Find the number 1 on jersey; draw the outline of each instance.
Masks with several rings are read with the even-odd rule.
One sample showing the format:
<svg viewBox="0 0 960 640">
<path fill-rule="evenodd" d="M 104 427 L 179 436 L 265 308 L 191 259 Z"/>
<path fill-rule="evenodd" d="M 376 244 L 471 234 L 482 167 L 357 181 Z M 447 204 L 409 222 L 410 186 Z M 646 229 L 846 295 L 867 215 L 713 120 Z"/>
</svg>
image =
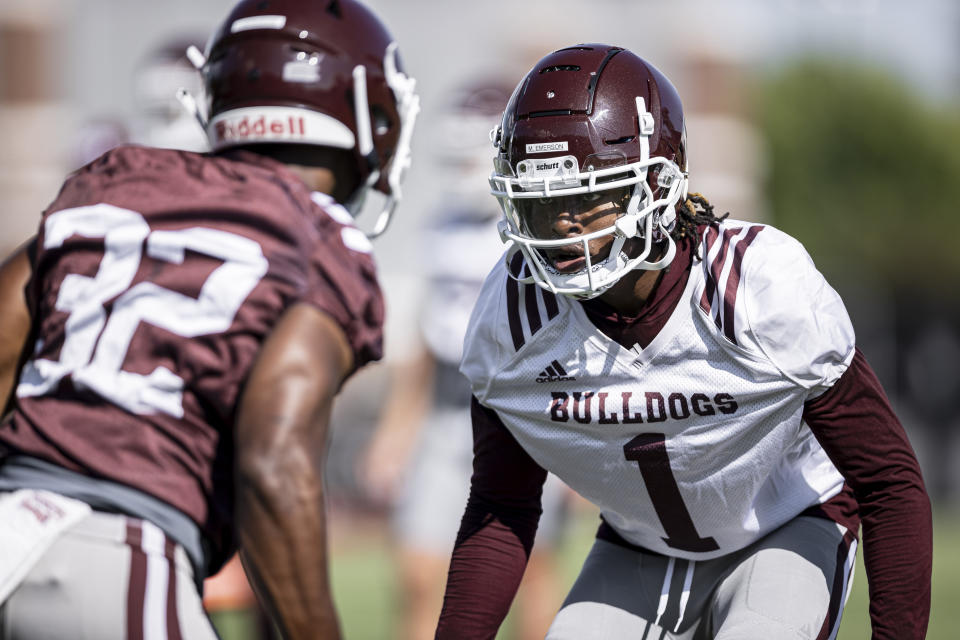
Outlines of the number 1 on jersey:
<svg viewBox="0 0 960 640">
<path fill-rule="evenodd" d="M 720 548 L 713 537 L 700 537 L 684 502 L 671 468 L 666 448 L 665 435 L 661 433 L 645 433 L 637 436 L 624 445 L 625 459 L 637 462 L 649 495 L 664 530 L 667 534 L 663 541 L 670 547 L 691 552 L 709 552 Z"/>
</svg>

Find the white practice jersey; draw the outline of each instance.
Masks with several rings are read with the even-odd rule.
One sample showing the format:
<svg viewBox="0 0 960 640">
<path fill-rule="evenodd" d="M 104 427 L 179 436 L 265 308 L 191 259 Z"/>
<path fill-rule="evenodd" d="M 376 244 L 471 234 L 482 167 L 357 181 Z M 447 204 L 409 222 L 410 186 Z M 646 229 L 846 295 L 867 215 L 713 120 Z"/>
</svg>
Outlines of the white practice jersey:
<svg viewBox="0 0 960 640">
<path fill-rule="evenodd" d="M 599 331 L 576 301 L 509 278 L 504 260 L 489 274 L 468 328 L 461 368 L 479 402 L 493 410 L 532 458 L 600 508 L 604 518 L 625 540 L 663 554 L 698 560 L 720 556 L 744 547 L 841 490 L 844 480 L 802 420 L 803 403 L 834 385 L 854 356 L 854 332 L 842 301 L 817 270 L 799 242 L 773 227 L 728 220 L 707 230 L 682 297 L 663 329 L 646 348 L 625 348 Z M 527 274 L 519 252 L 508 267 L 515 273 Z"/>
</svg>

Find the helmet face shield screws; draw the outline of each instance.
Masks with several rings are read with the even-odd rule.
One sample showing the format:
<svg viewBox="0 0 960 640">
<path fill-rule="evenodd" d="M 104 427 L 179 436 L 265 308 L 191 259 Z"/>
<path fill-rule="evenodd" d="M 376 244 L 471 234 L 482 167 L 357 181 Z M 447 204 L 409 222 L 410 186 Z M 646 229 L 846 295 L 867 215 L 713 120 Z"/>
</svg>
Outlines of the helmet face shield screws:
<svg viewBox="0 0 960 640">
<path fill-rule="evenodd" d="M 668 80 L 651 65 L 623 48 L 589 43 L 556 51 L 539 61 L 515 89 L 499 127 L 491 136 L 498 148 L 490 186 L 504 213 L 501 236 L 515 244 L 508 256 L 521 250 L 530 266 L 529 280 L 552 292 L 583 298 L 598 296 L 632 269 L 661 269 L 671 262 L 676 249 L 669 235 L 675 216 L 674 209 L 686 192 L 685 134 L 682 107 L 678 94 Z M 609 225 L 580 234 L 549 237 L 531 235 L 528 217 L 537 207 L 535 203 L 568 204 L 575 197 L 597 200 L 602 197 L 618 206 L 618 216 L 608 216 Z M 551 254 L 582 250 L 582 270 L 557 269 Z M 613 237 L 609 252 L 591 255 L 590 248 L 602 237 Z M 665 249 L 655 262 L 651 260 L 657 242 L 664 242 Z M 564 212 L 561 207 L 552 209 L 555 216 Z"/>
</svg>

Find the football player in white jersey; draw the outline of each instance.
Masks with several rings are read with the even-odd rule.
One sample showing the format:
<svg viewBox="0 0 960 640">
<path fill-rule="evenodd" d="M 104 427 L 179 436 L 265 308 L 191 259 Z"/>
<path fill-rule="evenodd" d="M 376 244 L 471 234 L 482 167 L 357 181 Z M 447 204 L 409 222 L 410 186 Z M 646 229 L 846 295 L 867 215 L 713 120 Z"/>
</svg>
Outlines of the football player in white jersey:
<svg viewBox="0 0 960 640">
<path fill-rule="evenodd" d="M 861 522 L 874 638 L 923 639 L 929 614 L 932 537 L 930 505 L 913 449 L 869 365 L 855 345 L 854 332 L 842 302 L 797 241 L 772 227 L 716 218 L 707 199 L 688 191 L 683 110 L 677 91 L 658 70 L 627 49 L 588 43 L 557 51 L 543 58 L 517 86 L 495 135 L 497 151 L 490 183 L 505 215 L 499 233 L 514 244 L 486 280 L 468 330 L 461 367 L 473 389 L 474 467 L 471 492 L 453 556 L 437 638 L 493 638 L 514 595 L 536 531 L 542 481 L 549 470 L 600 508 L 602 520 L 594 546 L 546 637 L 551 640 L 646 638 L 695 639 L 835 638 L 851 581 Z"/>
</svg>

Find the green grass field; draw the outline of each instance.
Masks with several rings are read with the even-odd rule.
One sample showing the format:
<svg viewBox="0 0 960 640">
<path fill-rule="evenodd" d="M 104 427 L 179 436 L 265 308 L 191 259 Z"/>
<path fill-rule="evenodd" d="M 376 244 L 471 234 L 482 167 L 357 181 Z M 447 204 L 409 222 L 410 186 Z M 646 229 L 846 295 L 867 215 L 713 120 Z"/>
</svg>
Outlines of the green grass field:
<svg viewBox="0 0 960 640">
<path fill-rule="evenodd" d="M 331 536 L 333 549 L 332 574 L 335 596 L 345 638 L 349 640 L 390 640 L 394 638 L 395 600 L 395 577 L 382 529 L 367 525 L 339 530 L 335 527 Z M 931 620 L 927 638 L 931 640 L 954 640 L 960 627 L 960 542 L 960 514 L 939 512 L 935 518 L 934 564 Z M 867 588 L 862 564 L 859 557 L 854 586 L 844 615 L 839 638 L 846 640 L 868 639 L 870 635 Z M 578 519 L 563 548 L 562 567 L 567 586 L 574 580 L 582 560 L 589 549 L 596 526 L 594 516 Z M 246 617 L 219 617 L 217 623 L 225 640 L 247 640 L 251 637 L 247 630 Z M 509 620 L 497 640 L 509 640 Z"/>
</svg>

